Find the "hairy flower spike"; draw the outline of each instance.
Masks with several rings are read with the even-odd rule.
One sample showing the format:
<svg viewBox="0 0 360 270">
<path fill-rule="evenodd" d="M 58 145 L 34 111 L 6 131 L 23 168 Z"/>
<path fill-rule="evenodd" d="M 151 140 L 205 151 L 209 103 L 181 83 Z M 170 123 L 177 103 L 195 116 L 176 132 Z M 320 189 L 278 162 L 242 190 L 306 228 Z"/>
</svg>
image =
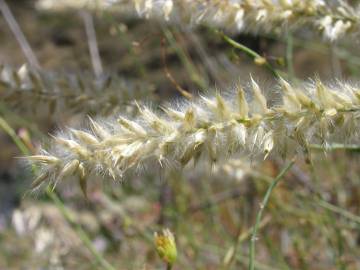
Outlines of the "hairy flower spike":
<svg viewBox="0 0 360 270">
<path fill-rule="evenodd" d="M 72 175 L 78 170 L 80 162 L 78 162 L 80 161 L 76 159 L 71 161 L 66 164 L 65 165 L 62 169 L 58 176 L 58 179 L 62 179 Z"/>
<path fill-rule="evenodd" d="M 38 0 L 38 8 L 43 9 L 53 9 L 76 8 L 87 7 L 91 9 L 107 9 L 116 12 L 123 12 L 128 14 L 132 11 L 141 17 L 148 18 L 154 17 L 158 18 L 162 18 L 166 21 L 172 20 L 173 22 L 204 24 L 213 25 L 235 31 L 274 32 L 279 32 L 289 27 L 293 29 L 299 29 L 305 26 L 310 26 L 315 29 L 321 31 L 326 38 L 332 41 L 336 40 L 346 34 L 359 32 L 360 22 L 359 8 L 355 8 L 343 1 L 305 0 L 290 0 L 286 1 L 278 0 L 170 0 L 109 0 L 105 1 L 71 0 L 62 1 L 54 0 Z"/>
<path fill-rule="evenodd" d="M 44 182 L 44 176 L 54 180 L 73 175 L 79 176 L 83 187 L 86 175 L 93 173 L 104 172 L 115 178 L 121 177 L 128 169 L 142 167 L 148 159 L 157 160 L 161 165 L 171 163 L 184 166 L 193 160 L 194 164 L 201 158 L 210 162 L 220 162 L 232 155 L 268 157 L 274 150 L 285 154 L 300 150 L 309 144 L 316 143 L 326 144 L 332 142 L 345 135 L 350 142 L 358 140 L 360 102 L 358 97 L 359 89 L 349 84 L 339 83 L 334 86 L 328 86 L 317 80 L 312 84 L 306 84 L 296 88 L 281 78 L 277 87 L 283 88 L 283 98 L 282 102 L 269 107 L 260 87 L 253 79 L 251 83 L 252 99 L 248 103 L 256 106 L 248 106 L 243 89 L 234 93 L 235 101 L 232 97 L 226 98 L 218 92 L 212 97 L 201 97 L 192 102 L 184 103 L 182 110 L 176 110 L 170 107 L 164 108 L 165 114 L 155 112 L 146 107 L 139 105 L 140 113 L 133 119 L 127 116 L 120 116 L 117 122 L 105 121 L 106 126 L 90 119 L 92 129 L 83 131 L 72 129 L 66 134 L 55 136 L 52 149 L 39 155 L 29 157 L 30 161 L 38 164 L 41 168 L 39 179 L 35 181 L 35 186 Z"/>
<path fill-rule="evenodd" d="M 252 88 L 254 95 L 254 103 L 256 107 L 257 108 L 259 109 L 259 113 L 260 113 L 264 114 L 268 112 L 267 103 L 266 99 L 261 92 L 259 85 L 254 81 L 252 77 L 251 78 L 251 82 Z"/>
<path fill-rule="evenodd" d="M 295 112 L 301 109 L 302 105 L 297 96 L 296 92 L 291 85 L 282 78 L 280 78 L 279 81 L 281 88 L 283 92 L 283 105 L 287 112 L 288 111 L 295 111 Z"/>
<path fill-rule="evenodd" d="M 95 136 L 96 136 L 103 140 L 110 137 L 110 133 L 107 132 L 101 125 L 96 122 L 90 117 L 89 117 L 91 128 Z"/>
<path fill-rule="evenodd" d="M 240 118 L 244 119 L 248 118 L 249 108 L 248 104 L 245 98 L 245 94 L 243 89 L 240 86 L 237 91 L 237 100 L 239 108 L 239 114 Z"/>
<path fill-rule="evenodd" d="M 91 145 L 98 144 L 99 142 L 96 138 L 96 137 L 91 134 L 88 133 L 80 130 L 71 129 L 70 131 L 78 140 L 87 145 Z"/>
<path fill-rule="evenodd" d="M 118 120 L 119 124 L 125 129 L 141 137 L 145 137 L 147 134 L 146 130 L 138 124 L 136 122 L 128 120 L 127 119 L 123 117 L 119 117 Z"/>
</svg>

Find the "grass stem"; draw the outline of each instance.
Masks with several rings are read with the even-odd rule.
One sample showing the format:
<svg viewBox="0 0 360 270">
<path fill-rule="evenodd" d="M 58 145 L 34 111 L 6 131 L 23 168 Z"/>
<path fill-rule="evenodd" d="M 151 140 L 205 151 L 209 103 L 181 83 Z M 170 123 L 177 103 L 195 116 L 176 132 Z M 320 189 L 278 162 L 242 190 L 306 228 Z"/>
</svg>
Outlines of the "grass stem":
<svg viewBox="0 0 360 270">
<path fill-rule="evenodd" d="M 250 255 L 249 264 L 249 270 L 254 270 L 255 266 L 254 261 L 255 263 L 255 245 L 257 232 L 259 228 L 265 207 L 267 206 L 272 190 L 275 188 L 278 183 L 284 176 L 289 169 L 294 165 L 295 161 L 295 159 L 293 159 L 290 163 L 285 166 L 281 171 L 274 179 L 267 190 L 262 202 L 260 206 L 260 209 L 256 217 L 256 221 L 254 226 L 253 229 L 250 244 L 249 257 Z"/>
<path fill-rule="evenodd" d="M 247 55 L 253 59 L 254 61 L 258 59 L 262 59 L 264 61 L 262 65 L 263 65 L 277 78 L 281 77 L 280 76 L 275 68 L 263 57 L 248 47 L 232 39 L 228 36 L 223 33 L 224 32 L 218 31 L 216 29 L 216 31 L 223 39 L 225 41 L 233 47 L 242 51 Z"/>
</svg>

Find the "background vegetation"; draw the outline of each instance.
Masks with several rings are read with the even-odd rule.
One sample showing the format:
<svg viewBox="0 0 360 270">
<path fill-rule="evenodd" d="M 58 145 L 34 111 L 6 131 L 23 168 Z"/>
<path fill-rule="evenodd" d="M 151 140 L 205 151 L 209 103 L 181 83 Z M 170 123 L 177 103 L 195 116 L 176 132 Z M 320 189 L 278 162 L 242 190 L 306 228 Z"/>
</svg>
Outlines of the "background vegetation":
<svg viewBox="0 0 360 270">
<path fill-rule="evenodd" d="M 324 39 L 323 34 L 304 26 L 294 31 L 262 31 L 240 32 L 212 25 L 189 26 L 154 18 L 140 18 L 135 14 L 117 10 L 39 9 L 35 1 L 6 1 L 20 29 L 15 30 L 4 3 L 0 0 L 2 15 L 0 19 L 0 137 L 0 269 L 166 269 L 166 263 L 157 256 L 153 234 L 167 228 L 175 235 L 178 256 L 172 269 L 246 269 L 253 261 L 255 269 L 360 269 L 360 188 L 359 145 L 330 144 L 325 152 L 322 144 L 297 154 L 295 163 L 281 178 L 264 209 L 263 199 L 270 185 L 292 158 L 273 153 L 264 162 L 263 157 L 235 155 L 223 162 L 190 164 L 184 167 L 170 166 L 165 170 L 155 161 L 140 170 L 127 172 L 121 179 L 90 174 L 87 178 L 86 193 L 83 183 L 72 178 L 60 180 L 54 189 L 46 184 L 35 190 L 30 189 L 38 168 L 29 166 L 17 157 L 38 153 L 41 143 L 47 150 L 54 142 L 47 135 L 66 130 L 67 126 L 82 128 L 88 126 L 90 116 L 103 122 L 124 112 L 131 117 L 137 115 L 138 109 L 134 101 L 156 108 L 172 103 L 181 106 L 184 92 L 193 96 L 213 94 L 216 90 L 226 97 L 240 80 L 245 85 L 250 83 L 250 73 L 261 87 L 270 104 L 279 101 L 280 91 L 273 91 L 279 75 L 294 83 L 316 77 L 325 82 L 336 83 L 336 79 L 357 83 L 360 72 L 360 57 L 357 36 L 345 36 L 334 42 Z M 262 219 L 255 223 L 259 210 L 263 210 Z M 254 253 L 249 248 L 252 242 L 257 246 Z M 257 235 L 253 235 L 254 223 L 258 225 Z M 358 1 L 346 1 L 353 6 Z M 355 144 L 358 133 L 355 129 Z"/>
</svg>

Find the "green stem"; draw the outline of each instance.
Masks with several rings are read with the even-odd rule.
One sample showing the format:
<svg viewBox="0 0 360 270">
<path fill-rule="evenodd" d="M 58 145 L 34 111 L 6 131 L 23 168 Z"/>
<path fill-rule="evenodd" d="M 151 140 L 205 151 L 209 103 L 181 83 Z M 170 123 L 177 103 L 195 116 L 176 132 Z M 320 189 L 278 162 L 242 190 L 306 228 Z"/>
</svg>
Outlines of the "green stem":
<svg viewBox="0 0 360 270">
<path fill-rule="evenodd" d="M 254 226 L 253 226 L 246 231 L 242 233 L 240 233 L 240 229 L 235 243 L 225 254 L 224 258 L 223 259 L 223 266 L 222 270 L 226 270 L 231 269 L 232 266 L 237 253 L 241 243 L 247 239 L 252 233 Z M 259 226 L 259 228 L 263 227 L 269 223 L 270 219 L 265 217 L 261 222 Z M 229 253 L 230 253 L 230 257 L 226 258 Z"/>
<path fill-rule="evenodd" d="M 256 52 L 242 44 L 232 39 L 228 36 L 226 35 L 222 32 L 215 30 L 226 42 L 235 48 L 240 50 L 242 51 L 254 60 L 257 59 L 264 59 L 264 61 L 265 61 L 263 65 L 277 78 L 279 78 L 280 77 L 278 73 L 274 67 L 263 57 Z"/>
<path fill-rule="evenodd" d="M 30 155 L 31 153 L 29 149 L 27 147 L 21 140 L 17 135 L 15 131 L 11 127 L 4 118 L 0 116 L 0 128 L 4 130 L 7 135 L 11 138 L 20 151 L 25 155 Z"/>
<path fill-rule="evenodd" d="M 338 214 L 360 225 L 360 216 L 355 215 L 352 213 L 346 210 L 334 205 L 327 202 L 323 200 L 319 200 L 318 205 L 328 210 Z"/>
<path fill-rule="evenodd" d="M 102 269 L 109 270 L 115 270 L 115 268 L 111 266 L 95 248 L 92 243 L 89 237 L 79 224 L 76 223 L 74 219 L 71 215 L 69 211 L 57 195 L 53 192 L 49 186 L 46 188 L 46 193 L 48 196 L 55 204 L 61 213 L 74 229 L 78 236 L 91 253 L 95 258 L 98 264 L 102 266 Z M 0 128 L 4 130 L 7 135 L 11 138 L 18 148 L 22 153 L 22 154 L 27 156 L 31 154 L 31 152 L 18 136 L 14 130 L 7 122 L 4 118 L 0 116 Z M 34 166 L 33 168 L 34 172 L 36 169 Z"/>
<path fill-rule="evenodd" d="M 218 255 L 222 254 L 224 250 L 221 247 L 217 246 L 202 244 L 202 250 L 205 250 L 211 254 L 212 253 Z M 255 261 L 254 264 L 257 270 L 278 270 L 278 268 L 276 268 L 276 269 L 272 267 L 262 263 L 258 261 Z M 240 255 L 242 254 L 238 253 L 235 256 L 236 262 L 240 263 L 240 264 L 244 265 L 248 264 L 249 260 L 248 256 Z M 244 268 L 239 268 L 242 269 Z"/>
<path fill-rule="evenodd" d="M 294 158 L 289 164 L 285 166 L 272 182 L 267 190 L 263 200 L 261 204 L 260 209 L 256 217 L 256 221 L 254 226 L 253 229 L 250 244 L 249 257 L 250 255 L 249 264 L 249 270 L 254 270 L 255 264 L 254 265 L 255 259 L 255 245 L 257 232 L 261 221 L 264 210 L 267 205 L 272 191 L 278 183 L 283 177 L 286 173 L 293 165 L 295 162 Z"/>
</svg>

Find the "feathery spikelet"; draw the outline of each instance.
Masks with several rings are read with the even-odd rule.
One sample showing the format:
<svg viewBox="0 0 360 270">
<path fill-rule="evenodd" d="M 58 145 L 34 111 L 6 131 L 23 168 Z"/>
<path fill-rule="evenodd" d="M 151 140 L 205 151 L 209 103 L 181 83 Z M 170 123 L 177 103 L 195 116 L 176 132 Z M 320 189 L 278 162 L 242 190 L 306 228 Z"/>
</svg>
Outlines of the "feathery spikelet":
<svg viewBox="0 0 360 270">
<path fill-rule="evenodd" d="M 86 76 L 60 74 L 56 74 L 48 72 L 31 70 L 27 65 L 23 65 L 19 70 L 14 70 L 7 66 L 0 66 L 0 100 L 21 109 L 36 113 L 41 108 L 48 108 L 50 115 L 55 115 L 57 111 L 81 112 L 86 114 L 106 116 L 123 111 L 123 105 L 135 99 L 141 99 L 145 97 L 150 100 L 153 96 L 153 88 L 148 84 L 137 82 L 131 82 L 117 76 L 108 76 L 101 79 L 89 78 Z"/>
<path fill-rule="evenodd" d="M 238 98 L 226 99 L 218 93 L 213 97 L 200 97 L 197 101 L 184 104 L 181 109 L 165 108 L 163 114 L 152 112 L 149 108 L 139 105 L 139 114 L 135 120 L 121 115 L 116 122 L 107 122 L 103 125 L 93 120 L 90 121 L 91 128 L 86 131 L 70 129 L 68 134 L 54 137 L 53 148 L 39 156 L 28 157 L 30 160 L 40 165 L 42 173 L 36 181 L 42 183 L 44 174 L 55 180 L 70 175 L 83 176 L 95 172 L 105 172 L 115 178 L 122 176 L 125 171 L 133 167 L 139 167 L 148 159 L 155 159 L 161 163 L 172 163 L 184 166 L 192 160 L 196 162 L 201 158 L 216 162 L 235 154 L 249 157 L 259 155 L 266 158 L 272 151 L 276 150 L 285 155 L 292 151 L 299 151 L 307 147 L 308 143 L 319 143 L 325 145 L 343 136 L 350 141 L 358 138 L 360 111 L 360 89 L 347 84 L 339 84 L 333 87 L 327 86 L 318 80 L 299 89 L 280 78 L 279 86 L 283 93 L 283 101 L 279 104 L 269 106 L 258 84 L 251 79 L 252 100 L 246 100 L 241 86 L 234 95 Z"/>
<path fill-rule="evenodd" d="M 321 31 L 326 38 L 333 41 L 350 32 L 358 32 L 360 24 L 360 16 L 357 8 L 351 6 L 343 1 L 303 0 L 175 0 L 121 0 L 91 1 L 77 0 L 71 1 L 39 0 L 38 7 L 42 9 L 49 9 L 80 8 L 85 7 L 95 9 L 106 9 L 127 14 L 132 11 L 145 18 L 155 17 L 182 23 L 215 25 L 216 26 L 234 31 L 274 32 L 287 27 L 299 29 L 305 25 L 309 25 L 316 29 Z"/>
</svg>

